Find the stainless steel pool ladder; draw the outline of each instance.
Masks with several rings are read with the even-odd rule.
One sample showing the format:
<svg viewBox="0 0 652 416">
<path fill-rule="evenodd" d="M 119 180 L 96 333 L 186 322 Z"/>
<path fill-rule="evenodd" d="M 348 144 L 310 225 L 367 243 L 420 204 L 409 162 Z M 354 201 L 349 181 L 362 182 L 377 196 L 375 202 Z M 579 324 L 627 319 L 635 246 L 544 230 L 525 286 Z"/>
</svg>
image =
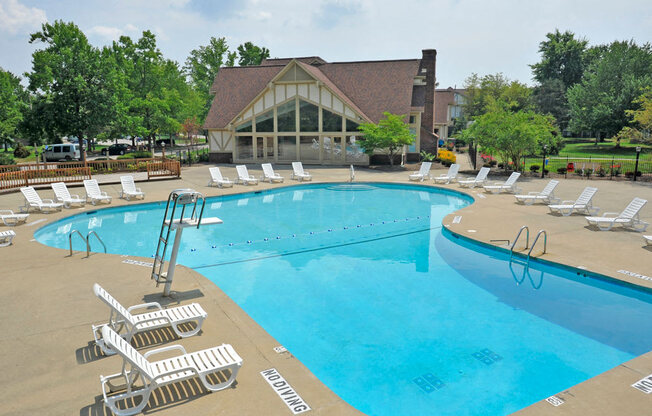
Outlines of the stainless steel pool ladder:
<svg viewBox="0 0 652 416">
<path fill-rule="evenodd" d="M 75 230 L 70 231 L 69 236 L 69 245 L 70 257 L 73 253 L 72 246 L 72 236 L 75 234 L 79 235 L 86 244 L 86 250 L 87 254 L 86 257 L 90 257 L 90 236 L 94 234 L 97 239 L 102 245 L 104 249 L 104 253 L 108 252 L 106 246 L 97 233 L 93 230 L 89 231 L 85 239 L 81 232 L 75 229 Z"/>
<path fill-rule="evenodd" d="M 531 248 L 530 249 L 527 256 L 527 260 L 529 264 L 529 262 L 531 254 L 538 240 L 542 233 L 544 236 L 544 246 L 543 253 L 541 254 L 545 254 L 547 249 L 547 234 L 546 230 L 541 229 L 537 234 Z"/>
<path fill-rule="evenodd" d="M 510 248 L 510 259 L 513 255 L 514 249 L 524 229 L 525 231 L 526 229 L 526 242 L 525 249 L 527 249 L 529 245 L 529 228 L 526 224 L 519 229 L 519 230 Z"/>
<path fill-rule="evenodd" d="M 529 265 L 529 261 L 533 250 L 537 242 L 542 233 L 544 236 L 544 249 L 542 254 L 545 254 L 547 250 L 547 231 L 542 229 L 537 234 L 535 238 L 531 247 L 529 247 L 529 228 L 526 224 L 519 229 L 519 230 L 515 239 L 510 248 L 510 261 L 513 256 L 515 246 L 521 235 L 524 229 L 526 232 L 526 242 L 525 249 L 530 248 L 527 255 L 527 265 Z"/>
<path fill-rule="evenodd" d="M 181 213 L 178 221 L 180 222 L 197 220 L 197 228 L 199 228 L 205 205 L 205 200 L 202 194 L 191 189 L 178 189 L 173 191 L 169 194 L 157 244 L 151 276 L 156 281 L 158 285 L 167 281 L 167 272 L 163 271 L 165 260 L 165 256 L 174 222 L 177 205 L 181 205 Z M 192 204 L 192 211 L 189 218 L 185 218 L 186 207 Z M 201 209 L 197 212 L 197 202 L 202 201 Z M 172 253 L 175 258 L 177 253 Z"/>
</svg>

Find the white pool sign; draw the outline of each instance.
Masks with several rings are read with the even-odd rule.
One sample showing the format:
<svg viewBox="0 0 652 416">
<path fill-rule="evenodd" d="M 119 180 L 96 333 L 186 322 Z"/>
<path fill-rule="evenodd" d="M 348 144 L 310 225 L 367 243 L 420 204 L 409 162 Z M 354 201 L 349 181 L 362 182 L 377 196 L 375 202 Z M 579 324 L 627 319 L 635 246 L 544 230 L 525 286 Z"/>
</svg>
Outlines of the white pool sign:
<svg viewBox="0 0 652 416">
<path fill-rule="evenodd" d="M 294 414 L 298 414 L 306 412 L 312 409 L 308 405 L 282 376 L 278 372 L 274 367 L 260 372 L 263 377 L 293 413 Z"/>
</svg>

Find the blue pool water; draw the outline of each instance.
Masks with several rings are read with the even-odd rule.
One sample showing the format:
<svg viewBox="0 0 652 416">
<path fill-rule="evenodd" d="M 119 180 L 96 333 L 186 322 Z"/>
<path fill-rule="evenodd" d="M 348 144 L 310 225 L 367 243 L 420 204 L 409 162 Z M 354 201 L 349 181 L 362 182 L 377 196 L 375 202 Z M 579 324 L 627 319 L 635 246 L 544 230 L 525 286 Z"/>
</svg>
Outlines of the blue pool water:
<svg viewBox="0 0 652 416">
<path fill-rule="evenodd" d="M 442 217 L 472 202 L 468 197 L 423 187 L 382 184 L 328 185 L 316 184 L 207 200 L 205 216 L 219 216 L 225 224 L 184 231 L 178 260 L 212 280 L 331 389 L 354 407 L 370 415 L 505 415 L 565 389 L 652 349 L 652 293 L 604 280 L 584 277 L 571 270 L 533 263 L 528 271 L 498 251 L 460 240 L 441 228 Z M 80 214 L 43 227 L 35 236 L 40 243 L 67 249 L 70 229 L 98 231 L 111 253 L 149 257 L 153 254 L 165 205 L 157 203 L 106 209 Z M 143 279 L 149 279 L 149 271 L 143 269 Z M 86 249 L 80 241 L 76 249 Z"/>
</svg>

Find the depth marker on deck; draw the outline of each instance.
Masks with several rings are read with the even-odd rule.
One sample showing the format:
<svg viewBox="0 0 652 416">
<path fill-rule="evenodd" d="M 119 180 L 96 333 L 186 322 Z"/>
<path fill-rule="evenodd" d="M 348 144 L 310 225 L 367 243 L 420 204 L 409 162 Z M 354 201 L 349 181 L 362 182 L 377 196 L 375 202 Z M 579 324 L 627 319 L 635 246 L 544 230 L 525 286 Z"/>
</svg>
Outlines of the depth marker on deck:
<svg viewBox="0 0 652 416">
<path fill-rule="evenodd" d="M 462 216 L 455 216 L 452 222 L 452 223 L 457 224 L 461 222 Z"/>
<path fill-rule="evenodd" d="M 127 260 L 123 260 L 122 263 L 136 265 L 151 268 L 153 265 L 153 263 L 146 262 L 129 259 L 125 259 Z"/>
<path fill-rule="evenodd" d="M 25 226 L 33 226 L 43 222 L 45 222 L 48 220 L 46 219 L 41 219 L 25 224 Z"/>
<path fill-rule="evenodd" d="M 564 402 L 564 400 L 556 396 L 551 396 L 547 398 L 546 397 L 545 401 L 556 407 L 562 405 Z"/>
<path fill-rule="evenodd" d="M 271 368 L 260 372 L 263 377 L 283 401 L 294 414 L 298 414 L 306 412 L 312 409 L 308 405 L 296 392 L 278 372 L 275 368 Z"/>
<path fill-rule="evenodd" d="M 648 281 L 652 280 L 652 277 L 633 272 L 625 270 L 618 270 L 618 274 L 619 273 L 633 277 L 644 280 L 648 280 Z"/>
<path fill-rule="evenodd" d="M 652 374 L 650 374 L 650 375 L 640 380 L 633 384 L 632 383 L 632 387 L 633 387 L 647 394 L 648 394 L 652 393 Z"/>
</svg>

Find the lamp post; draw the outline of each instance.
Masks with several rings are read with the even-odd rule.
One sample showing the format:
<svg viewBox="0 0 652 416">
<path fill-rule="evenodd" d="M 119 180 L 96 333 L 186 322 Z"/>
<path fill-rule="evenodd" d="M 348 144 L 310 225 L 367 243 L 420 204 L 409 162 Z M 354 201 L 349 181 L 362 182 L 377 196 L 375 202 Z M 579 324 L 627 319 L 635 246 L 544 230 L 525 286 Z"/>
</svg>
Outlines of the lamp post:
<svg viewBox="0 0 652 416">
<path fill-rule="evenodd" d="M 162 149 L 162 158 L 164 162 L 165 159 L 165 143 L 163 143 L 165 142 L 161 143 Z"/>
<path fill-rule="evenodd" d="M 547 149 L 547 145 L 544 145 L 543 148 L 542 166 L 542 168 L 541 178 L 544 178 L 545 172 L 545 158 Z"/>
<path fill-rule="evenodd" d="M 642 149 L 641 146 L 637 146 L 636 149 L 636 158 L 634 174 L 633 181 L 637 181 L 636 180 L 638 173 L 638 169 L 639 159 L 640 153 Z"/>
</svg>

